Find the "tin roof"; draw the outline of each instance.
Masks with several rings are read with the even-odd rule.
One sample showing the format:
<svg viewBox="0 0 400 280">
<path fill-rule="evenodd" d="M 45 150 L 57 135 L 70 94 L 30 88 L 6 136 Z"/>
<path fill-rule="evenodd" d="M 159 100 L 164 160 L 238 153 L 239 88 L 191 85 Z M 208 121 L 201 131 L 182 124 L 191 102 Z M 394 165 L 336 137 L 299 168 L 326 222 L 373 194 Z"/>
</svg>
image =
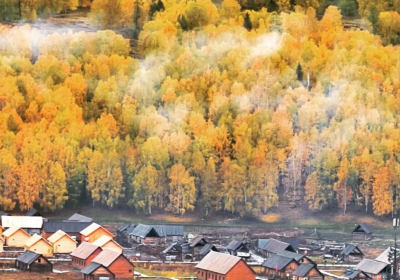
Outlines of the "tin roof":
<svg viewBox="0 0 400 280">
<path fill-rule="evenodd" d="M 203 236 L 199 235 L 194 238 L 192 240 L 189 245 L 190 247 L 194 247 L 199 243 L 202 241 L 206 244 L 207 243 L 208 243 L 206 239 Z"/>
<path fill-rule="evenodd" d="M 352 253 L 358 254 L 362 254 L 363 256 L 363 254 L 356 244 L 346 244 L 348 245 L 344 248 L 340 254 L 342 255 L 346 255 L 347 256 L 351 254 Z"/>
<path fill-rule="evenodd" d="M 263 249 L 263 250 L 274 253 L 278 253 L 284 250 L 287 250 L 294 251 L 294 250 L 290 244 L 285 242 L 270 238 L 268 241 L 265 245 Z"/>
<path fill-rule="evenodd" d="M 17 261 L 27 264 L 31 264 L 32 263 L 42 255 L 28 250 L 21 254 L 22 255 L 18 256 Z"/>
<path fill-rule="evenodd" d="M 270 239 L 258 239 L 258 243 L 257 245 L 258 249 L 263 249 L 265 245 L 266 245 L 269 240 Z"/>
<path fill-rule="evenodd" d="M 153 226 L 160 236 L 160 237 L 171 236 L 183 236 L 184 234 L 184 228 L 183 226 L 167 225 L 155 225 Z"/>
<path fill-rule="evenodd" d="M 366 279 L 369 279 L 370 278 L 369 275 L 368 275 L 363 272 L 359 270 L 355 270 L 352 274 L 347 277 L 350 279 L 359 278 L 357 277 L 361 274 L 363 274 Z"/>
<path fill-rule="evenodd" d="M 280 270 L 281 270 L 287 266 L 290 262 L 295 261 L 293 258 L 290 258 L 282 256 L 277 255 L 273 255 L 265 260 L 262 264 L 263 267 L 266 267 L 272 269 L 276 269 L 277 266 L 279 271 Z"/>
<path fill-rule="evenodd" d="M 34 216 L 38 214 L 38 211 L 35 209 L 33 208 L 31 209 L 27 212 L 26 212 L 25 216 Z"/>
<path fill-rule="evenodd" d="M 293 273 L 293 275 L 300 277 L 305 277 L 314 266 L 315 265 L 302 263 Z"/>
<path fill-rule="evenodd" d="M 82 222 L 89 222 L 89 223 L 93 222 L 93 219 L 89 217 L 76 213 L 74 214 L 70 217 L 67 219 L 70 220 Z"/>
<path fill-rule="evenodd" d="M 100 267 L 102 267 L 102 265 L 97 263 L 91 262 L 90 264 L 82 269 L 81 268 L 81 273 L 86 274 L 86 275 L 90 274 L 96 270 Z"/>
<path fill-rule="evenodd" d="M 203 256 L 207 255 L 210 251 L 213 251 L 218 252 L 218 249 L 212 244 L 207 244 L 200 250 L 199 255 Z"/>
<path fill-rule="evenodd" d="M 106 267 L 109 267 L 116 259 L 122 255 L 122 254 L 123 253 L 108 249 L 104 249 L 103 251 L 92 260 L 92 262 L 95 262 L 101 264 Z"/>
<path fill-rule="evenodd" d="M 44 222 L 43 226 L 43 230 L 48 233 L 53 233 L 59 230 L 61 230 L 67 233 L 79 233 L 83 230 L 87 228 L 91 223 L 92 222 L 82 222 L 66 220 L 59 220 L 55 221 L 49 220 L 48 222 Z"/>
<path fill-rule="evenodd" d="M 238 250 L 243 244 L 243 241 L 232 240 L 228 245 L 226 248 L 226 249 L 234 251 Z"/>
<path fill-rule="evenodd" d="M 162 253 L 165 254 L 173 250 L 178 250 L 176 251 L 182 252 L 182 248 L 180 244 L 177 244 L 176 242 L 170 245 L 164 250 L 163 249 Z"/>
<path fill-rule="evenodd" d="M 138 224 L 130 234 L 134 236 L 138 236 L 139 237 L 144 238 L 151 232 L 152 232 L 159 236 L 157 237 L 161 237 L 160 235 L 153 226 L 141 224 Z"/>
<path fill-rule="evenodd" d="M 363 272 L 368 273 L 375 275 L 376 275 L 382 272 L 388 265 L 389 264 L 378 261 L 368 259 L 364 259 L 353 269 L 358 270 L 359 270 Z"/>
<path fill-rule="evenodd" d="M 389 259 L 389 253 L 391 249 L 394 251 L 394 247 L 389 247 L 383 251 L 375 260 L 378 261 L 385 263 L 390 264 Z M 398 254 L 397 255 L 400 253 L 400 249 L 397 249 Z"/>
<path fill-rule="evenodd" d="M 43 225 L 43 219 L 42 217 L 34 216 L 1 216 L 2 223 L 3 227 L 8 228 L 16 226 L 17 227 L 24 228 L 37 229 L 41 229 Z"/>
<path fill-rule="evenodd" d="M 355 232 L 365 232 L 367 234 L 372 234 L 372 230 L 370 229 L 369 225 L 368 225 L 364 223 L 360 223 L 360 224 L 356 226 L 356 228 L 352 231 Z"/>
<path fill-rule="evenodd" d="M 24 230 L 19 227 L 10 227 L 10 228 L 3 232 L 3 234 L 5 237 L 9 237 L 19 230 L 22 230 L 25 234 L 29 236 L 29 234 L 24 231 Z"/>
<path fill-rule="evenodd" d="M 66 236 L 70 239 L 74 241 L 76 243 L 77 243 L 74 239 L 69 236 L 68 234 L 61 230 L 58 230 L 58 231 L 51 235 L 48 239 L 49 242 L 54 244 L 56 242 L 63 237 Z"/>
<path fill-rule="evenodd" d="M 93 223 L 91 224 L 80 232 L 82 235 L 87 236 L 94 232 L 95 231 L 100 228 L 102 228 L 106 231 L 110 234 L 110 235 L 115 236 L 112 234 L 107 230 L 103 227 L 96 223 Z"/>
<path fill-rule="evenodd" d="M 297 261 L 298 261 L 305 257 L 305 255 L 304 254 L 300 254 L 285 250 L 282 251 L 278 253 L 277 254 L 277 255 L 286 257 L 294 259 Z"/>
<path fill-rule="evenodd" d="M 99 248 L 98 246 L 92 244 L 87 242 L 82 242 L 71 254 L 71 256 L 76 257 L 82 259 L 87 259 L 95 250 Z"/>
<path fill-rule="evenodd" d="M 241 261 L 241 258 L 239 257 L 234 256 L 222 253 L 215 252 L 211 251 L 196 265 L 196 268 L 213 272 L 221 274 L 227 274 L 237 263 Z"/>
<path fill-rule="evenodd" d="M 27 239 L 24 245 L 28 247 L 30 247 L 37 243 L 38 241 L 42 240 L 50 246 L 51 246 L 48 242 L 47 240 L 46 240 L 41 236 L 37 234 L 32 235 L 28 240 Z"/>
</svg>

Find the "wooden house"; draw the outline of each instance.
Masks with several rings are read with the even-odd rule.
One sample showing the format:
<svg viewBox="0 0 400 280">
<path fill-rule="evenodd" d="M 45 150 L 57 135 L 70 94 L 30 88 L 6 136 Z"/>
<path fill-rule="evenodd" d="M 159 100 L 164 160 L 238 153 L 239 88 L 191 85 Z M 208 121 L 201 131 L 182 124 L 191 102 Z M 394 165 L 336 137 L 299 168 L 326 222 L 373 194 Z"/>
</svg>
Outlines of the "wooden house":
<svg viewBox="0 0 400 280">
<path fill-rule="evenodd" d="M 3 228 L 6 229 L 13 227 L 17 227 L 23 229 L 23 230 L 31 235 L 36 234 L 41 234 L 41 232 L 43 225 L 43 218 L 38 216 L 1 216 L 2 224 Z"/>
<path fill-rule="evenodd" d="M 352 232 L 352 238 L 355 239 L 368 240 L 372 238 L 372 231 L 368 225 L 364 223 L 361 223 L 356 226 L 356 227 Z"/>
<path fill-rule="evenodd" d="M 359 270 L 355 270 L 352 274 L 348 276 L 349 280 L 369 280 L 372 278 L 370 277 L 365 273 Z"/>
<path fill-rule="evenodd" d="M 292 246 L 288 243 L 284 242 L 274 239 L 270 238 L 267 242 L 266 241 L 264 247 L 259 251 L 261 251 L 263 256 L 267 257 L 267 258 L 277 254 L 278 253 L 285 250 L 297 253 L 296 252 Z"/>
<path fill-rule="evenodd" d="M 232 255 L 244 258 L 250 258 L 251 255 L 250 252 L 249 248 L 245 245 L 243 241 L 232 240 L 228 245 L 226 248 L 229 254 Z"/>
<path fill-rule="evenodd" d="M 174 244 L 169 245 L 166 249 L 161 252 L 160 256 L 162 260 L 167 261 L 182 261 L 182 248 L 181 244 L 176 243 L 172 243 Z"/>
<path fill-rule="evenodd" d="M 367 259 L 363 259 L 354 269 L 355 271 L 358 270 L 365 273 L 366 274 L 373 280 L 379 280 L 386 279 L 386 277 L 391 270 L 391 265 L 386 263 L 374 260 Z"/>
<path fill-rule="evenodd" d="M 76 241 L 70 236 L 66 233 L 60 230 L 56 232 L 48 238 L 49 243 L 53 246 L 53 253 L 56 254 L 69 254 L 73 252 L 77 247 L 77 241 Z"/>
<path fill-rule="evenodd" d="M 174 243 L 177 242 L 183 242 L 184 232 L 184 228 L 183 226 L 161 225 L 155 225 L 154 228 L 162 239 L 162 241 L 167 243 L 168 244 Z"/>
<path fill-rule="evenodd" d="M 81 272 L 84 276 L 84 280 L 97 280 L 101 279 L 102 280 L 115 280 L 115 275 L 106 267 L 98 263 L 93 262 L 81 270 Z"/>
<path fill-rule="evenodd" d="M 357 245 L 353 244 L 347 244 L 340 254 L 342 260 L 348 263 L 350 262 L 354 262 L 358 263 L 359 262 L 363 259 L 364 255 Z"/>
<path fill-rule="evenodd" d="M 218 249 L 215 245 L 211 244 L 206 244 L 200 251 L 198 255 L 198 259 L 203 259 L 206 255 L 212 251 L 214 252 L 218 252 L 221 250 L 218 250 Z"/>
<path fill-rule="evenodd" d="M 74 214 L 70 217 L 67 219 L 70 221 L 84 222 L 88 223 L 92 223 L 93 221 L 93 219 L 89 217 L 76 213 Z"/>
<path fill-rule="evenodd" d="M 24 250 L 26 251 L 30 251 L 35 252 L 41 254 L 45 257 L 52 257 L 53 255 L 53 246 L 46 240 L 42 237 L 36 234 L 35 234 L 29 238 L 25 243 L 24 246 Z"/>
<path fill-rule="evenodd" d="M 189 244 L 189 248 L 193 257 L 198 257 L 200 252 L 205 245 L 209 243 L 207 241 L 203 236 L 199 235 L 192 239 L 192 240 Z"/>
<path fill-rule="evenodd" d="M 115 280 L 132 279 L 134 275 L 134 266 L 122 253 L 108 249 L 104 249 L 103 251 L 92 260 L 92 263 L 97 263 L 102 265 L 115 275 Z"/>
<path fill-rule="evenodd" d="M 277 255 L 282 256 L 289 258 L 293 258 L 294 259 L 300 264 L 304 263 L 309 264 L 315 265 L 315 263 L 309 258 L 306 255 L 292 252 L 290 251 L 285 250 L 278 253 L 277 254 Z"/>
<path fill-rule="evenodd" d="M 16 269 L 21 270 L 27 271 L 44 273 L 45 272 L 52 272 L 52 265 L 47 259 L 47 258 L 40 254 L 35 252 L 30 251 L 26 251 L 18 257 L 15 262 L 15 265 Z"/>
<path fill-rule="evenodd" d="M 103 227 L 96 223 L 93 223 L 81 231 L 81 239 L 82 241 L 86 241 L 92 243 L 99 238 L 104 235 L 109 237 L 114 238 L 114 235 L 107 230 Z"/>
<path fill-rule="evenodd" d="M 310 264 L 302 263 L 293 273 L 293 280 L 324 280 L 324 276 L 318 269 L 316 265 Z"/>
<path fill-rule="evenodd" d="M 133 242 L 141 244 L 154 245 L 158 245 L 162 242 L 162 238 L 159 233 L 155 228 L 155 227 L 149 225 L 139 224 L 133 230 L 130 234 L 130 238 Z"/>
<path fill-rule="evenodd" d="M 45 222 L 44 221 L 43 227 L 42 236 L 47 239 L 52 235 L 58 231 L 60 230 L 64 232 L 70 236 L 72 238 L 78 242 L 81 242 L 81 234 L 80 232 L 86 228 L 91 225 L 91 222 L 83 222 L 64 220 L 49 220 Z"/>
<path fill-rule="evenodd" d="M 120 245 L 109 236 L 107 236 L 103 235 L 98 239 L 93 242 L 93 244 L 104 249 L 108 249 L 123 253 L 122 252 L 124 248 Z"/>
<path fill-rule="evenodd" d="M 103 250 L 99 247 L 87 242 L 84 242 L 78 246 L 71 254 L 72 264 L 74 267 L 81 268 L 88 266 L 96 256 L 100 254 Z"/>
<path fill-rule="evenodd" d="M 292 275 L 292 274 L 299 266 L 299 265 L 295 259 L 277 255 L 273 255 L 265 260 L 262 264 L 264 274 L 269 276 L 272 275 L 279 278 L 287 279 L 288 275 Z"/>
<path fill-rule="evenodd" d="M 31 209 L 25 213 L 25 216 L 43 216 L 35 209 L 33 208 Z"/>
<path fill-rule="evenodd" d="M 30 235 L 22 229 L 18 227 L 12 227 L 3 232 L 3 233 L 5 244 L 9 247 L 13 247 L 24 248 L 24 245 L 26 241 L 30 238 Z"/>
<path fill-rule="evenodd" d="M 239 257 L 221 253 L 210 251 L 196 266 L 196 276 L 198 280 L 255 280 L 256 275 L 254 271 Z"/>
</svg>

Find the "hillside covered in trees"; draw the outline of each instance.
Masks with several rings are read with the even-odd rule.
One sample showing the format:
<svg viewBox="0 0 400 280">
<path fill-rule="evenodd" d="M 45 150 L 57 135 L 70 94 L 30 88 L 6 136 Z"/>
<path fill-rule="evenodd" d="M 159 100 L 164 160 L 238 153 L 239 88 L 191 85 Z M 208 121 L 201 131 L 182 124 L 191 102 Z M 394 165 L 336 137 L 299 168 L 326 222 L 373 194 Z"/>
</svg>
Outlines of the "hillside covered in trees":
<svg viewBox="0 0 400 280">
<path fill-rule="evenodd" d="M 246 216 L 258 216 L 279 203 L 279 198 L 307 202 L 310 210 L 316 211 L 329 207 L 340 207 L 345 211 L 350 202 L 367 211 L 371 205 L 375 214 L 380 216 L 399 210 L 400 184 L 399 180 L 400 144 L 399 115 L 400 106 L 399 55 L 399 24 L 398 1 L 379 1 L 380 7 L 367 0 L 342 0 L 338 7 L 348 9 L 368 19 L 370 31 L 344 30 L 341 20 L 343 11 L 315 0 L 280 0 L 263 2 L 226 0 L 218 7 L 208 0 L 188 1 L 170 0 L 145 2 L 96 0 L 92 2 L 66 1 L 23 1 L 2 0 L 0 4 L 0 17 L 6 21 L 5 3 L 14 9 L 14 18 L 35 19 L 38 15 L 72 9 L 82 5 L 91 5 L 90 18 L 102 26 L 112 28 L 125 27 L 137 32 L 140 50 L 146 57 L 140 61 L 129 57 L 129 41 L 109 30 L 92 33 L 67 33 L 42 36 L 28 25 L 18 27 L 0 26 L 0 206 L 3 210 L 30 209 L 36 204 L 49 211 L 82 203 L 104 204 L 111 208 L 119 205 L 150 213 L 154 207 L 181 214 L 195 208 L 206 214 L 222 210 Z M 317 18 L 317 11 L 324 6 L 323 14 Z"/>
</svg>

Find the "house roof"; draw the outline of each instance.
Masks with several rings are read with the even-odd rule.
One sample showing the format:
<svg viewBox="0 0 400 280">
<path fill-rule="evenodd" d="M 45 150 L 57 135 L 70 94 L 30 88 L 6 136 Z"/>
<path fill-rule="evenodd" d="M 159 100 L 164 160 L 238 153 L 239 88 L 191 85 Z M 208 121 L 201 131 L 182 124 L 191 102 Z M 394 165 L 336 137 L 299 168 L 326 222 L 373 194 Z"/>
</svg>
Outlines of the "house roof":
<svg viewBox="0 0 400 280">
<path fill-rule="evenodd" d="M 99 248 L 98 246 L 92 244 L 87 242 L 82 242 L 71 254 L 71 256 L 76 257 L 82 259 L 87 259 L 95 250 Z"/>
<path fill-rule="evenodd" d="M 263 249 L 266 244 L 269 240 L 270 239 L 258 239 L 258 241 L 257 248 L 259 249 Z"/>
<path fill-rule="evenodd" d="M 120 225 L 117 229 L 117 232 L 122 232 L 127 230 L 130 226 L 131 225 L 122 224 L 124 225 Z"/>
<path fill-rule="evenodd" d="M 102 247 L 107 243 L 110 241 L 114 243 L 122 249 L 122 246 L 112 239 L 111 237 L 103 235 L 92 243 L 93 244 L 97 246 Z"/>
<path fill-rule="evenodd" d="M 70 220 L 82 222 L 86 222 L 90 223 L 93 222 L 93 219 L 89 217 L 76 213 L 74 214 L 70 217 L 67 219 Z"/>
<path fill-rule="evenodd" d="M 8 228 L 16 226 L 17 227 L 24 228 L 37 229 L 41 229 L 43 225 L 43 219 L 42 217 L 34 216 L 1 216 L 2 223 L 3 227 Z"/>
<path fill-rule="evenodd" d="M 352 274 L 348 276 L 349 279 L 353 279 L 357 277 L 361 274 L 362 274 L 366 277 L 364 278 L 370 278 L 368 275 L 363 272 L 359 270 L 355 270 Z"/>
<path fill-rule="evenodd" d="M 130 234 L 136 236 L 143 238 L 144 238 L 152 231 L 153 231 L 160 237 L 161 237 L 158 232 L 159 231 L 156 231 L 154 227 L 150 225 L 138 224 Z"/>
<path fill-rule="evenodd" d="M 293 249 L 297 250 L 299 247 L 299 238 L 293 237 L 279 236 L 281 237 L 277 237 L 277 240 L 287 243 L 291 245 Z"/>
<path fill-rule="evenodd" d="M 154 229 L 156 230 L 160 237 L 171 236 L 183 236 L 184 234 L 184 227 L 182 226 L 164 225 L 153 225 Z"/>
<path fill-rule="evenodd" d="M 19 227 L 10 227 L 10 228 L 3 232 L 3 234 L 5 237 L 9 237 L 19 230 L 22 230 L 25 234 L 29 236 L 29 234 L 24 231 L 24 230 Z"/>
<path fill-rule="evenodd" d="M 17 257 L 17 261 L 27 264 L 31 264 L 32 263 L 42 255 L 28 250 L 24 252 L 24 253 Z"/>
<path fill-rule="evenodd" d="M 113 275 L 114 275 L 108 268 L 103 266 L 104 265 L 98 264 L 100 263 L 91 262 L 88 266 L 84 267 L 81 271 L 81 273 L 88 275 L 92 273 L 98 269 L 98 268 L 102 267 L 107 270 L 107 271 Z"/>
<path fill-rule="evenodd" d="M 196 266 L 196 268 L 213 272 L 221 274 L 227 274 L 241 259 L 242 258 L 222 253 L 214 252 L 212 251 L 204 257 Z"/>
<path fill-rule="evenodd" d="M 164 250 L 163 249 L 162 253 L 165 254 L 172 250 L 173 249 L 175 249 L 179 251 L 180 252 L 182 252 L 182 248 L 181 245 L 180 245 L 175 242 L 176 243 L 174 243 L 170 245 Z"/>
<path fill-rule="evenodd" d="M 383 251 L 375 260 L 378 261 L 385 263 L 390 264 L 389 259 L 389 253 L 391 249 L 395 250 L 394 249 L 393 247 L 389 247 Z M 400 249 L 397 249 L 398 254 L 400 253 Z"/>
<path fill-rule="evenodd" d="M 235 251 L 239 249 L 243 244 L 243 242 L 242 241 L 232 240 L 228 245 L 226 248 L 226 249 Z"/>
<path fill-rule="evenodd" d="M 200 250 L 199 255 L 203 256 L 207 255 L 210 251 L 214 251 L 218 252 L 218 249 L 212 244 L 207 244 Z"/>
<path fill-rule="evenodd" d="M 34 208 L 30 209 L 27 213 L 26 211 L 25 216 L 34 216 L 38 214 L 38 211 L 35 209 Z"/>
<path fill-rule="evenodd" d="M 293 252 L 294 250 L 290 244 L 285 242 L 280 241 L 275 239 L 269 239 L 267 243 L 265 245 L 263 249 L 263 250 L 274 253 L 277 253 L 290 248 L 291 248 Z"/>
<path fill-rule="evenodd" d="M 277 266 L 279 271 L 280 270 L 281 270 L 287 266 L 290 262 L 295 261 L 293 258 L 290 258 L 282 256 L 277 255 L 273 255 L 265 260 L 262 264 L 263 267 L 266 267 L 272 269 L 276 269 Z"/>
<path fill-rule="evenodd" d="M 30 247 L 37 243 L 38 241 L 42 240 L 50 246 L 51 246 L 48 242 L 47 240 L 46 240 L 41 236 L 37 234 L 32 235 L 28 240 L 27 239 L 24 245 L 28 247 Z"/>
<path fill-rule="evenodd" d="M 87 236 L 94 232 L 95 231 L 100 228 L 102 228 L 106 231 L 110 234 L 110 235 L 115 236 L 112 234 L 107 230 L 98 224 L 97 223 L 93 223 L 91 224 L 80 232 L 82 235 Z"/>
<path fill-rule="evenodd" d="M 92 262 L 95 262 L 101 264 L 106 267 L 109 267 L 118 257 L 122 255 L 123 256 L 121 252 L 119 252 L 112 250 L 108 249 L 104 249 L 103 251 L 92 260 Z"/>
<path fill-rule="evenodd" d="M 49 221 L 44 223 L 43 226 L 43 230 L 48 233 L 53 233 L 59 231 L 57 230 L 62 230 L 63 232 L 70 233 L 79 233 L 83 230 L 87 228 L 91 223 L 92 222 L 82 222 L 63 220 L 65 221 Z"/>
<path fill-rule="evenodd" d="M 66 236 L 70 239 L 74 241 L 76 243 L 77 243 L 74 239 L 69 236 L 68 234 L 61 230 L 58 230 L 58 231 L 51 235 L 48 239 L 48 240 L 50 243 L 54 243 L 56 242 L 63 237 Z"/>
<path fill-rule="evenodd" d="M 136 227 L 137 226 L 133 224 L 131 225 L 126 229 L 126 232 L 129 236 L 129 234 L 133 234 L 132 233 Z"/>
<path fill-rule="evenodd" d="M 293 273 L 293 275 L 300 277 L 305 277 L 310 270 L 315 266 L 311 264 L 302 263 Z"/>
<path fill-rule="evenodd" d="M 285 250 L 282 251 L 278 253 L 277 254 L 277 255 L 282 256 L 289 258 L 296 259 L 294 260 L 298 261 L 305 257 L 305 255 L 304 254 L 300 254 Z"/>
<path fill-rule="evenodd" d="M 190 247 L 194 247 L 199 243 L 202 241 L 205 243 L 208 243 L 206 239 L 203 236 L 199 235 L 194 238 L 192 240 L 189 245 Z"/>
<path fill-rule="evenodd" d="M 353 244 L 347 244 L 347 245 L 342 251 L 340 254 L 342 255 L 346 255 L 347 256 L 351 254 L 355 249 L 358 249 L 359 252 L 363 255 L 363 254 L 360 249 L 359 249 L 357 245 Z M 356 251 L 355 253 L 357 253 Z"/>
<path fill-rule="evenodd" d="M 2 211 L 0 211 L 0 216 L 10 216 L 10 214 L 6 212 Z"/>
<path fill-rule="evenodd" d="M 356 226 L 356 228 L 352 231 L 354 232 L 358 232 L 362 231 L 366 233 L 367 234 L 372 234 L 372 230 L 370 229 L 369 225 L 368 225 L 364 223 L 360 223 L 360 224 Z"/>
<path fill-rule="evenodd" d="M 381 262 L 373 260 L 367 259 L 363 259 L 360 263 L 359 262 L 355 268 L 353 269 L 358 270 L 359 270 L 366 273 L 374 274 L 374 275 L 378 274 L 388 266 L 388 264 L 386 263 Z"/>
</svg>

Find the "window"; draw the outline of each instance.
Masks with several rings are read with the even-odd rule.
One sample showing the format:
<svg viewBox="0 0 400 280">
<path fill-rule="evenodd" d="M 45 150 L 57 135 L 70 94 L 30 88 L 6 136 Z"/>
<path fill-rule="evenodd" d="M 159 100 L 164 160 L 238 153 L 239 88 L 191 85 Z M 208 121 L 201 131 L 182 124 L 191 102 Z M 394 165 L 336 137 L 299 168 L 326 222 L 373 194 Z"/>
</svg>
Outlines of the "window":
<svg viewBox="0 0 400 280">
<path fill-rule="evenodd" d="M 38 259 L 38 263 L 41 263 L 41 259 Z"/>
<path fill-rule="evenodd" d="M 133 270 L 129 270 L 129 273 L 133 272 L 131 271 Z"/>
</svg>

